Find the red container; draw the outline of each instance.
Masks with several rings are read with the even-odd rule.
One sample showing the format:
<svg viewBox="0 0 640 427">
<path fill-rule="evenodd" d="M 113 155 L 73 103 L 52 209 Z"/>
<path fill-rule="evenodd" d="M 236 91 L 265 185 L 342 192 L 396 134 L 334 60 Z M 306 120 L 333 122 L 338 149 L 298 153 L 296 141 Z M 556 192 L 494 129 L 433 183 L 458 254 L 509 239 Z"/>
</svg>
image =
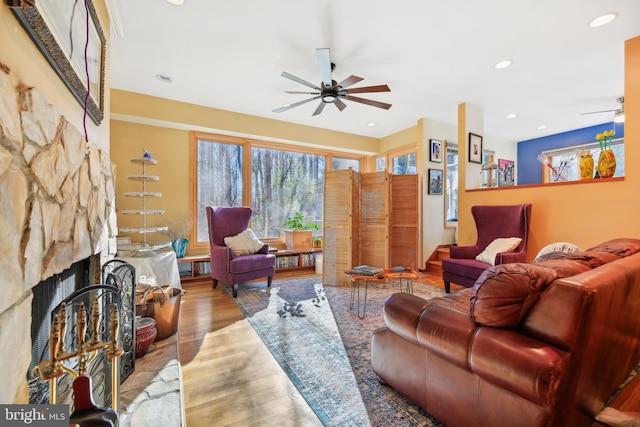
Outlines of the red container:
<svg viewBox="0 0 640 427">
<path fill-rule="evenodd" d="M 140 317 L 136 319 L 136 340 L 135 344 L 136 354 L 136 358 L 139 358 L 145 355 L 148 351 L 150 346 L 155 339 L 157 334 L 156 323 L 154 319 L 149 317 Z"/>
</svg>

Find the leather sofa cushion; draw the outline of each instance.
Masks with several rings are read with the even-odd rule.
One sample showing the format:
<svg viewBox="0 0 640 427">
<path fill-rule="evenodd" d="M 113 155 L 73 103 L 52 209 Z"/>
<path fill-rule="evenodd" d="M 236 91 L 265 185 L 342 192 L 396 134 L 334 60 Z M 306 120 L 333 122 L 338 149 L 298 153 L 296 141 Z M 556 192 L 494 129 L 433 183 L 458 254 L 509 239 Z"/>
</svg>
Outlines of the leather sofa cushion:
<svg viewBox="0 0 640 427">
<path fill-rule="evenodd" d="M 558 398 L 558 385 L 566 374 L 571 360 L 570 354 L 545 343 L 512 330 L 481 327 L 477 332 L 471 347 L 469 359 L 471 370 L 482 378 L 499 387 L 509 391 L 541 406 L 552 406 Z"/>
<path fill-rule="evenodd" d="M 572 252 L 554 252 L 542 256 L 540 261 L 530 264 L 519 263 L 503 264 L 487 269 L 479 278 L 473 288 L 471 300 L 471 312 L 473 319 L 476 323 L 488 326 L 507 328 L 514 328 L 518 327 L 532 306 L 538 299 L 542 291 L 555 279 L 569 277 L 619 259 L 616 253 L 591 250 L 587 252 L 578 251 Z"/>
<path fill-rule="evenodd" d="M 587 252 L 597 251 L 598 252 L 606 252 L 618 255 L 620 258 L 625 257 L 631 255 L 640 251 L 640 239 L 626 238 L 621 238 L 617 239 L 613 239 L 588 249 Z"/>
<path fill-rule="evenodd" d="M 559 276 L 552 268 L 534 264 L 513 263 L 511 264 L 503 264 L 487 269 L 479 278 L 473 288 L 471 298 L 471 314 L 474 321 L 479 324 L 487 326 L 506 328 L 516 328 L 520 323 L 546 286 Z"/>
</svg>

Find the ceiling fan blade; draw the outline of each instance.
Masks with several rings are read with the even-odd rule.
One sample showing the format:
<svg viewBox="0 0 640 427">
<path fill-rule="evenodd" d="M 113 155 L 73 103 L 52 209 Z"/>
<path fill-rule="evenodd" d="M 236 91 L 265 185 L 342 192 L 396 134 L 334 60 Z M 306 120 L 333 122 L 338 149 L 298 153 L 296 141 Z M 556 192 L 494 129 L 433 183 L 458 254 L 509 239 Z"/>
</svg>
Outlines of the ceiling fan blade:
<svg viewBox="0 0 640 427">
<path fill-rule="evenodd" d="M 316 95 L 320 95 L 320 92 L 311 92 L 293 91 L 285 91 L 285 93 L 294 94 L 299 94 Z"/>
<path fill-rule="evenodd" d="M 330 51 L 329 48 L 317 48 L 316 51 L 319 64 L 323 83 L 325 87 L 330 88 L 332 87 L 332 77 L 331 75 L 332 71 L 330 55 Z"/>
<path fill-rule="evenodd" d="M 614 109 L 610 110 L 605 110 L 597 111 L 582 113 L 579 115 L 595 114 L 599 113 L 614 112 L 618 111 L 618 109 Z"/>
<path fill-rule="evenodd" d="M 281 76 L 289 79 L 309 87 L 314 89 L 320 92 L 322 89 L 311 83 L 292 75 L 286 72 L 282 72 Z"/>
<path fill-rule="evenodd" d="M 339 110 L 342 111 L 348 106 L 340 99 L 338 97 L 334 103 Z"/>
<path fill-rule="evenodd" d="M 345 89 L 344 92 L 349 94 L 358 93 L 382 92 L 390 92 L 390 88 L 386 85 L 377 85 L 375 86 L 360 87 L 358 88 Z"/>
<path fill-rule="evenodd" d="M 376 107 L 386 109 L 388 110 L 392 105 L 392 104 L 385 103 L 377 101 L 361 98 L 348 95 L 346 95 L 342 97 L 344 98 L 351 101 L 352 101 Z"/>
<path fill-rule="evenodd" d="M 345 88 L 352 85 L 364 80 L 363 78 L 353 75 L 350 76 L 339 83 L 338 82 L 338 86 Z"/>
<path fill-rule="evenodd" d="M 309 102 L 320 98 L 320 95 L 313 97 L 288 105 L 282 107 L 271 111 L 279 113 L 286 111 L 290 109 Z"/>
<path fill-rule="evenodd" d="M 326 104 L 325 102 L 321 101 L 320 103 L 312 115 L 314 115 L 312 116 L 318 115 L 323 111 L 324 107 Z"/>
</svg>

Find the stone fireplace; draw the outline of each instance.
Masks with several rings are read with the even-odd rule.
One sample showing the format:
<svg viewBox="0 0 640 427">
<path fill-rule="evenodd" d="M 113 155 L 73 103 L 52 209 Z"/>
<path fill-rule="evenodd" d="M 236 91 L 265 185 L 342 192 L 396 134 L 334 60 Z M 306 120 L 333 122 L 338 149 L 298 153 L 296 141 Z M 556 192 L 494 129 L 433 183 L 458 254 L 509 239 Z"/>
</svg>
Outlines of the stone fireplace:
<svg viewBox="0 0 640 427">
<path fill-rule="evenodd" d="M 0 300 L 0 358 L 3 370 L 3 380 L 0 389 L 0 403 L 28 403 L 27 374 L 31 360 L 31 346 L 32 288 L 42 281 L 62 272 L 78 261 L 94 256 L 101 264 L 114 256 L 117 231 L 115 208 L 115 167 L 111 162 L 108 154 L 89 141 L 51 105 L 37 89 L 20 83 L 5 65 L 0 64 L 0 250 L 0 280 L 3 296 Z"/>
</svg>

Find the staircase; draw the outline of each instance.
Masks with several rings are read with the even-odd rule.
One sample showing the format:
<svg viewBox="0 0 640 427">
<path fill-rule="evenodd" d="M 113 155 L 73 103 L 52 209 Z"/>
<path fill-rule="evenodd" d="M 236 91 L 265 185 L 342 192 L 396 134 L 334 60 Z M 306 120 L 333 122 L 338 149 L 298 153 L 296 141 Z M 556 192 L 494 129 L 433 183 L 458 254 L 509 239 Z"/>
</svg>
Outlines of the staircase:
<svg viewBox="0 0 640 427">
<path fill-rule="evenodd" d="M 425 271 L 431 274 L 436 275 L 442 275 L 442 259 L 449 258 L 449 244 L 444 246 L 439 246 L 434 252 L 426 263 Z"/>
</svg>

